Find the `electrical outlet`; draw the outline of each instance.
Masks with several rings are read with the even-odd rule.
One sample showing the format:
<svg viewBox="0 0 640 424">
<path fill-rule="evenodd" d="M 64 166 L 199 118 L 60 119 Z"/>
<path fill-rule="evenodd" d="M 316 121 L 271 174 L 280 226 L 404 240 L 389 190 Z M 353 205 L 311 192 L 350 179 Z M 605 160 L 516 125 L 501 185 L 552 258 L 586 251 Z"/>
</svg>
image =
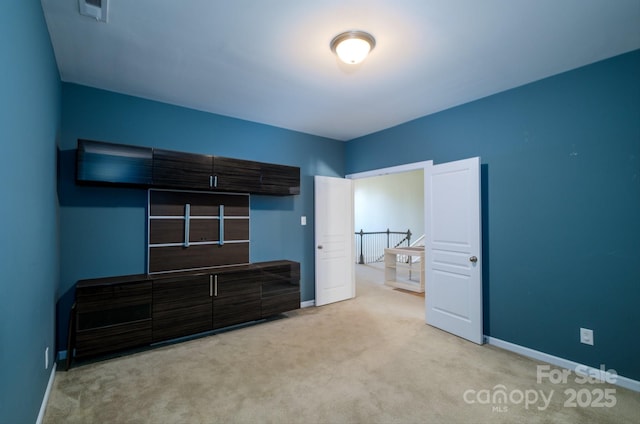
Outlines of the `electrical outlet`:
<svg viewBox="0 0 640 424">
<path fill-rule="evenodd" d="M 301 225 L 304 226 L 308 223 L 307 222 L 306 216 L 301 216 Z"/>
<path fill-rule="evenodd" d="M 590 329 L 580 328 L 580 342 L 584 344 L 590 345 L 594 345 L 594 339 L 593 330 Z"/>
<path fill-rule="evenodd" d="M 45 352 L 45 369 L 48 369 L 49 365 L 49 347 L 46 347 Z"/>
</svg>

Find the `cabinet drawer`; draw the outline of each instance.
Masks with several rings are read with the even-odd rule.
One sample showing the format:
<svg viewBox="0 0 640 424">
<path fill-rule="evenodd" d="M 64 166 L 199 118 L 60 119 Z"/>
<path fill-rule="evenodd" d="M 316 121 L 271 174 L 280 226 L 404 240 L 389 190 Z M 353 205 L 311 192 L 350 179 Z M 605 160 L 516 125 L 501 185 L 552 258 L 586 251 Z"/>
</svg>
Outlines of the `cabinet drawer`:
<svg viewBox="0 0 640 424">
<path fill-rule="evenodd" d="M 106 327 L 132 322 L 139 321 L 151 318 L 151 302 L 143 304 L 128 306 L 115 307 L 107 309 L 77 312 L 77 316 L 76 325 L 77 331 L 81 331 Z"/>
<path fill-rule="evenodd" d="M 266 317 L 277 314 L 301 308 L 300 307 L 300 295 L 299 292 L 293 293 L 268 297 L 262 299 L 262 317 Z"/>
<path fill-rule="evenodd" d="M 279 281 L 284 279 L 296 281 L 300 281 L 300 266 L 298 262 L 281 261 L 273 263 L 259 264 L 261 272 L 261 278 L 263 282 L 275 281 Z"/>
<path fill-rule="evenodd" d="M 79 331 L 76 334 L 76 338 L 75 353 L 76 357 L 81 357 L 90 356 L 135 347 L 147 345 L 151 343 L 152 332 L 151 319 L 89 330 Z"/>
<path fill-rule="evenodd" d="M 216 244 L 212 245 L 193 245 L 187 248 L 181 246 L 161 247 L 153 247 L 149 248 L 149 273 L 156 273 L 179 270 L 199 269 L 214 266 L 235 265 L 249 262 L 249 242 L 243 243 L 228 243 L 221 246 Z"/>
<path fill-rule="evenodd" d="M 299 293 L 300 289 L 299 284 L 300 277 L 299 270 L 299 264 L 295 263 L 282 263 L 282 264 L 266 266 L 263 267 L 261 276 L 262 282 L 262 298 Z"/>
<path fill-rule="evenodd" d="M 262 299 L 274 296 L 278 296 L 288 294 L 299 294 L 300 289 L 298 281 L 293 281 L 289 279 L 280 279 L 282 280 L 268 281 L 263 282 L 262 287 Z"/>
<path fill-rule="evenodd" d="M 76 290 L 76 297 L 77 309 L 79 313 L 93 311 L 97 311 L 109 309 L 114 309 L 143 304 L 150 304 L 152 299 L 151 290 L 152 284 L 149 280 L 142 282 L 138 282 L 86 287 L 79 286 Z"/>
</svg>

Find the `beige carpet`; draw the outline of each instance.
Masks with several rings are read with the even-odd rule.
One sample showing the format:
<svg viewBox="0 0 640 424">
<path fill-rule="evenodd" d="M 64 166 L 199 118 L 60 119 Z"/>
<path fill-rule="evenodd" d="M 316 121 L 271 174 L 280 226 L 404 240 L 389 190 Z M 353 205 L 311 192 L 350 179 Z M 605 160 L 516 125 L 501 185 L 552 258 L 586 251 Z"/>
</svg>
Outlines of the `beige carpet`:
<svg viewBox="0 0 640 424">
<path fill-rule="evenodd" d="M 395 290 L 380 284 L 381 270 L 358 265 L 357 298 L 318 308 L 308 308 L 288 314 L 287 318 L 122 357 L 75 367 L 69 371 L 57 373 L 44 421 L 49 423 L 355 423 L 638 423 L 640 415 L 640 393 L 605 384 L 579 385 L 571 375 L 567 384 L 537 383 L 535 361 L 489 346 L 478 346 L 424 324 L 424 298 Z M 597 391 L 611 388 L 616 405 L 612 407 L 568 407 L 566 389 Z M 507 393 L 507 400 L 487 398 L 501 389 Z M 521 396 L 533 397 L 534 390 L 540 399 L 526 406 Z M 540 393 L 550 399 L 548 406 L 540 397 Z"/>
</svg>

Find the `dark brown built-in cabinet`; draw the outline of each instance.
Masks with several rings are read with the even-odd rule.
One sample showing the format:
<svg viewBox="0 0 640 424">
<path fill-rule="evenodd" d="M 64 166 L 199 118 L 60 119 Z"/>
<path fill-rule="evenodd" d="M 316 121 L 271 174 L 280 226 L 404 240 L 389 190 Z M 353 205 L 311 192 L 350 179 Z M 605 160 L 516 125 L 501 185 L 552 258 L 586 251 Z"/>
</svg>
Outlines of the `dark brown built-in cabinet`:
<svg viewBox="0 0 640 424">
<path fill-rule="evenodd" d="M 249 245 L 250 193 L 281 195 L 300 194 L 300 169 L 294 167 L 206 155 L 83 140 L 78 140 L 76 180 L 79 184 L 90 185 L 134 186 L 148 189 L 147 228 L 147 274 L 80 280 L 76 287 L 76 302 L 70 330 L 68 366 L 71 358 L 84 358 L 153 344 L 258 320 L 300 308 L 300 263 L 284 260 L 249 264 Z"/>
<path fill-rule="evenodd" d="M 151 344 L 258 320 L 300 308 L 300 263 L 289 261 L 271 261 L 252 264 L 184 272 L 153 275 L 146 274 L 83 280 L 79 281 L 76 288 L 75 358 L 83 358 Z"/>
<path fill-rule="evenodd" d="M 261 193 L 261 163 L 252 161 L 213 156 L 154 149 L 153 154 L 153 176 L 154 186 L 159 187 L 230 191 Z M 287 192 L 282 194 L 295 194 Z M 275 166 L 279 168 L 283 166 L 279 165 Z"/>
<path fill-rule="evenodd" d="M 97 184 L 196 190 L 206 190 L 274 195 L 294 195 L 300 193 L 300 168 L 296 167 L 216 156 L 102 142 L 78 139 L 76 182 L 83 184 Z"/>
</svg>

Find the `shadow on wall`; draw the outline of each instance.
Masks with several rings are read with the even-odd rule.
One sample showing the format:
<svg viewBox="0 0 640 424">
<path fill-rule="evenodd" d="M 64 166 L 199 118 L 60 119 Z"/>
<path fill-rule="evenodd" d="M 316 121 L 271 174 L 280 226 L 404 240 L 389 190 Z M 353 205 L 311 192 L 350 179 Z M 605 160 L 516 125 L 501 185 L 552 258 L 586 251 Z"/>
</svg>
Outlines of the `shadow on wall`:
<svg viewBox="0 0 640 424">
<path fill-rule="evenodd" d="M 67 341 L 71 330 L 69 327 L 71 320 L 71 312 L 75 299 L 75 284 L 59 297 L 56 303 L 56 309 L 57 337 L 57 352 L 66 351 L 67 349 Z M 70 355 L 68 351 L 66 355 Z"/>
<path fill-rule="evenodd" d="M 489 253 L 490 251 L 489 240 L 489 175 L 488 164 L 481 164 L 481 212 L 482 216 L 481 220 L 482 226 L 482 270 L 483 322 L 483 335 L 490 335 L 490 304 L 489 300 L 490 294 L 490 264 Z"/>
<path fill-rule="evenodd" d="M 251 210 L 283 211 L 294 211 L 294 198 L 291 196 L 283 196 L 283 197 L 263 195 L 251 195 L 250 200 L 250 204 Z"/>
</svg>

